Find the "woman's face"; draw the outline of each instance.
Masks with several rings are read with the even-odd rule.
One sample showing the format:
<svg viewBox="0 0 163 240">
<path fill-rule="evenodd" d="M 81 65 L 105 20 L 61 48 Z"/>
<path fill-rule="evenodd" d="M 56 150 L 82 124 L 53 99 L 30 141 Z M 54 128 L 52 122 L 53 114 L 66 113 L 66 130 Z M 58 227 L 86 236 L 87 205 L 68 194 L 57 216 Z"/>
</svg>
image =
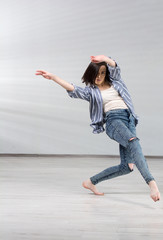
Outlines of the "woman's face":
<svg viewBox="0 0 163 240">
<path fill-rule="evenodd" d="M 98 74 L 95 80 L 95 84 L 100 87 L 101 85 L 102 87 L 105 81 L 106 71 L 106 66 L 104 65 L 102 65 L 99 70 Z"/>
</svg>

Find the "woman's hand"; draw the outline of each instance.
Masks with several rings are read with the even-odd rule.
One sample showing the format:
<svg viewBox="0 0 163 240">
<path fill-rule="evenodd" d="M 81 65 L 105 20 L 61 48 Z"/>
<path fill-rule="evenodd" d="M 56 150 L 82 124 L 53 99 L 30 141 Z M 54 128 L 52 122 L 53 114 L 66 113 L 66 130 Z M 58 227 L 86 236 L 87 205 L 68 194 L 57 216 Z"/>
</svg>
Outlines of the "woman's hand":
<svg viewBox="0 0 163 240">
<path fill-rule="evenodd" d="M 53 74 L 43 70 L 37 70 L 35 74 L 36 75 L 41 75 L 45 78 L 51 80 L 52 80 L 54 75 Z"/>
<path fill-rule="evenodd" d="M 47 72 L 43 70 L 37 70 L 35 74 L 36 75 L 41 75 L 45 78 L 51 80 L 52 80 L 57 83 L 64 88 L 69 91 L 73 91 L 74 90 L 74 86 L 71 84 L 60 78 L 55 75 L 54 75 L 51 73 Z"/>
<path fill-rule="evenodd" d="M 103 62 L 107 62 L 108 59 L 109 58 L 103 55 L 98 55 L 96 56 L 91 56 L 91 61 L 95 63 Z"/>
<path fill-rule="evenodd" d="M 115 67 L 116 65 L 115 61 L 108 57 L 103 55 L 99 55 L 95 56 L 91 56 L 91 61 L 95 63 L 105 62 L 110 65 L 110 66 Z"/>
</svg>

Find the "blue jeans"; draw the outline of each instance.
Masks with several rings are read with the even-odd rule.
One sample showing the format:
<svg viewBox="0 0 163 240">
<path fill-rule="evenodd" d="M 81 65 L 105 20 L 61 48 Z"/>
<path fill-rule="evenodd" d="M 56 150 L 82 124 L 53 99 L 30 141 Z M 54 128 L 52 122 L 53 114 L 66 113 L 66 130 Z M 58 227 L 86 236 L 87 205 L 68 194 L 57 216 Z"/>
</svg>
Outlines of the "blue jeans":
<svg viewBox="0 0 163 240">
<path fill-rule="evenodd" d="M 134 163 L 140 172 L 147 184 L 152 180 L 154 180 L 154 179 L 150 172 L 145 158 L 144 157 L 139 141 L 139 138 L 137 138 L 136 133 L 135 119 L 128 109 L 119 109 L 115 110 L 112 110 L 106 113 L 106 134 L 112 139 L 118 142 L 119 146 L 121 162 L 120 164 L 106 169 L 90 178 L 91 182 L 95 185 L 100 182 L 106 180 L 127 174 L 133 171 L 134 170 L 131 170 L 128 164 L 130 163 Z M 133 141 L 129 139 L 134 138 Z"/>
</svg>

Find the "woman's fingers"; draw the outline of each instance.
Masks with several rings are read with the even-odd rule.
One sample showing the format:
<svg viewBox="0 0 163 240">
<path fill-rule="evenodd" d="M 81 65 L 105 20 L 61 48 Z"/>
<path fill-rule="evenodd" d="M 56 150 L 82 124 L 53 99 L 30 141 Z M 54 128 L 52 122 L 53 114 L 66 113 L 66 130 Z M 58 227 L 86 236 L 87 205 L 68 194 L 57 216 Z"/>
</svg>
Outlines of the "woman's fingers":
<svg viewBox="0 0 163 240">
<path fill-rule="evenodd" d="M 36 75 L 40 75 L 48 73 L 47 72 L 43 70 L 37 70 L 36 73 Z"/>
<path fill-rule="evenodd" d="M 42 70 L 36 70 L 35 76 L 36 75 L 40 75 L 45 78 L 51 80 L 53 76 L 54 75 L 46 71 Z"/>
<path fill-rule="evenodd" d="M 91 61 L 95 63 L 98 63 L 99 61 L 98 56 L 91 56 Z"/>
<path fill-rule="evenodd" d="M 95 57 L 93 56 L 91 56 L 91 61 L 95 61 Z"/>
<path fill-rule="evenodd" d="M 46 73 L 46 71 L 44 70 L 37 70 L 35 71 Z"/>
<path fill-rule="evenodd" d="M 43 75 L 39 72 L 36 72 L 35 75 Z"/>
<path fill-rule="evenodd" d="M 106 60 L 106 57 L 103 55 L 98 55 L 96 56 L 91 56 L 91 61 L 95 63 L 97 63 L 102 62 Z"/>
</svg>

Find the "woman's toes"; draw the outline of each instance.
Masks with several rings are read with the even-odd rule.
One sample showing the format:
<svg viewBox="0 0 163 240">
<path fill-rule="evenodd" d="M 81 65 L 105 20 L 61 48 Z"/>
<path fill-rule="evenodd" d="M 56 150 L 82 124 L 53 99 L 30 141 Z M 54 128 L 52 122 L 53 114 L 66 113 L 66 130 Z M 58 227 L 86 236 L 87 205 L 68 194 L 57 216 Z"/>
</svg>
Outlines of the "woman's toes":
<svg viewBox="0 0 163 240">
<path fill-rule="evenodd" d="M 155 202 L 160 200 L 160 193 L 158 191 L 157 193 L 153 193 L 152 192 L 151 197 Z"/>
</svg>

